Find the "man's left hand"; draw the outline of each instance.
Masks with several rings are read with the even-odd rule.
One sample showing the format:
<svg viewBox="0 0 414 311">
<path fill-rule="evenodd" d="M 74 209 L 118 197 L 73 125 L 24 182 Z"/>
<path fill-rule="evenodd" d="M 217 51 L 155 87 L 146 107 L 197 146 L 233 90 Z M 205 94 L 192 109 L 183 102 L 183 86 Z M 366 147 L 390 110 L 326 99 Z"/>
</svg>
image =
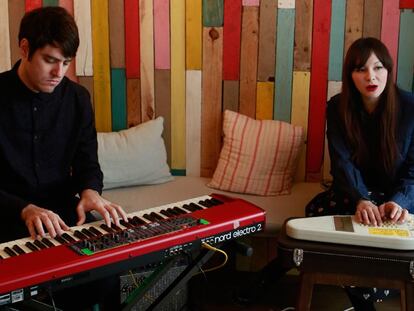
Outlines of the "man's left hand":
<svg viewBox="0 0 414 311">
<path fill-rule="evenodd" d="M 97 191 L 90 189 L 86 189 L 81 193 L 80 197 L 80 201 L 77 206 L 76 211 L 77 209 L 78 219 L 77 225 L 80 225 L 84 223 L 86 218 L 86 212 L 89 212 L 93 210 L 97 211 L 103 218 L 106 224 L 110 227 L 111 225 L 111 218 L 115 225 L 119 226 L 119 219 L 121 218 L 125 221 L 127 221 L 127 215 L 120 205 L 111 202 L 103 198 Z"/>
</svg>

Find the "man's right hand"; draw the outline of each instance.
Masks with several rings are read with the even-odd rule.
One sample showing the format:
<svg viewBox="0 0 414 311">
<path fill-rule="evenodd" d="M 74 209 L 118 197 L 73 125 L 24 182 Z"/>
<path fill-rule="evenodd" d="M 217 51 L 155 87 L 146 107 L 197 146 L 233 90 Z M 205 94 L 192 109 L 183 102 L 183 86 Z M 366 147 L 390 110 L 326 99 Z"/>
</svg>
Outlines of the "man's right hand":
<svg viewBox="0 0 414 311">
<path fill-rule="evenodd" d="M 37 206 L 33 204 L 29 204 L 21 211 L 21 216 L 27 227 L 32 238 L 36 239 L 38 235 L 45 238 L 45 229 L 53 239 L 56 235 L 61 235 L 65 231 L 69 229 L 69 228 L 60 217 L 59 215 L 50 210 L 45 209 Z"/>
</svg>

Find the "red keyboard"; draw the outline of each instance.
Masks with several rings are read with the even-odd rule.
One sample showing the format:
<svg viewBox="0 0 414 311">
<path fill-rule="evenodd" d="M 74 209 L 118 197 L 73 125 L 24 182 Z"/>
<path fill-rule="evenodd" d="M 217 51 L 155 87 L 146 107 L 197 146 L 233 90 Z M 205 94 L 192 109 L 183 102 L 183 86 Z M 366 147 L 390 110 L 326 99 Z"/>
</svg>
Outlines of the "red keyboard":
<svg viewBox="0 0 414 311">
<path fill-rule="evenodd" d="M 204 196 L 165 205 L 129 214 L 127 222 L 122 222 L 119 227 L 113 226 L 109 228 L 100 221 L 75 227 L 56 239 L 48 238 L 34 241 L 28 238 L 0 244 L 0 305 L 10 303 L 13 296 L 19 298 L 19 293 L 26 295 L 32 291 L 35 296 L 37 285 L 49 282 L 61 282 L 70 281 L 83 272 L 118 263 L 122 263 L 133 259 L 138 263 L 141 256 L 153 253 L 161 260 L 200 246 L 203 241 L 212 245 L 259 232 L 264 229 L 265 219 L 265 212 L 260 208 L 246 201 L 213 194 L 209 196 Z"/>
</svg>

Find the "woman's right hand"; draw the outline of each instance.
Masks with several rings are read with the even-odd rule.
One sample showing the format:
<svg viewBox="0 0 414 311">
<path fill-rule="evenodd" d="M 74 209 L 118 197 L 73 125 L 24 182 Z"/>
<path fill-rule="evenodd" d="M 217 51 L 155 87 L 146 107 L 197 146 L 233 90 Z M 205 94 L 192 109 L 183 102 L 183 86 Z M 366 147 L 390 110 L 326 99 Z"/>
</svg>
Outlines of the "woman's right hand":
<svg viewBox="0 0 414 311">
<path fill-rule="evenodd" d="M 382 225 L 382 220 L 381 215 L 379 209 L 375 204 L 368 200 L 360 200 L 357 205 L 356 208 L 355 216 L 358 222 L 368 225 L 378 226 Z"/>
</svg>

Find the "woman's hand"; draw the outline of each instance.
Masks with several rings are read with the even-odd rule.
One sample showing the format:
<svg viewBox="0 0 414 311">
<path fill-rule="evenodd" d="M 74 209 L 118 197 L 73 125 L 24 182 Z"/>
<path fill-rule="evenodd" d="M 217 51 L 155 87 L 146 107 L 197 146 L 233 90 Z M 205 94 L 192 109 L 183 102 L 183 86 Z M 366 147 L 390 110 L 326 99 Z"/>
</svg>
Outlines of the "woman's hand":
<svg viewBox="0 0 414 311">
<path fill-rule="evenodd" d="M 386 219 L 391 221 L 393 223 L 403 223 L 408 220 L 409 216 L 409 213 L 407 209 L 403 209 L 401 206 L 396 203 L 392 201 L 391 201 L 383 203 L 379 207 L 379 211 L 382 219 Z"/>
<path fill-rule="evenodd" d="M 371 225 L 378 226 L 382 224 L 382 219 L 381 214 L 378 207 L 375 204 L 368 200 L 360 200 L 357 205 L 355 215 L 358 222 L 368 225 Z"/>
</svg>

